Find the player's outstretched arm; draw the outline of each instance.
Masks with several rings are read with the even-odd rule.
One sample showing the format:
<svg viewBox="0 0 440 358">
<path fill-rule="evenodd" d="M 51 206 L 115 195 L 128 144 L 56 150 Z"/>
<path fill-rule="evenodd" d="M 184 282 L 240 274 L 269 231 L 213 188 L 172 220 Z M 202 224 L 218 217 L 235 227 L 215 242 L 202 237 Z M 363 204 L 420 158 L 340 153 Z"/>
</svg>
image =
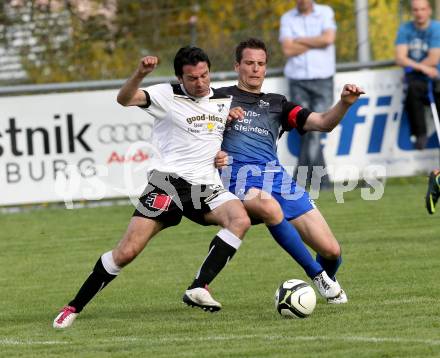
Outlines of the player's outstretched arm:
<svg viewBox="0 0 440 358">
<path fill-rule="evenodd" d="M 345 84 L 341 93 L 341 99 L 331 108 L 326 112 L 321 113 L 313 112 L 310 114 L 305 123 L 303 129 L 306 131 L 314 131 L 329 132 L 335 128 L 340 122 L 351 105 L 356 102 L 360 95 L 366 93 L 361 88 L 353 84 Z"/>
<path fill-rule="evenodd" d="M 119 91 L 117 98 L 117 102 L 124 106 L 141 106 L 147 104 L 147 100 L 144 92 L 139 89 L 141 83 L 145 76 L 152 72 L 155 68 L 159 62 L 158 57 L 152 56 L 147 56 L 142 58 L 137 68 L 130 78 L 124 84 Z"/>
</svg>

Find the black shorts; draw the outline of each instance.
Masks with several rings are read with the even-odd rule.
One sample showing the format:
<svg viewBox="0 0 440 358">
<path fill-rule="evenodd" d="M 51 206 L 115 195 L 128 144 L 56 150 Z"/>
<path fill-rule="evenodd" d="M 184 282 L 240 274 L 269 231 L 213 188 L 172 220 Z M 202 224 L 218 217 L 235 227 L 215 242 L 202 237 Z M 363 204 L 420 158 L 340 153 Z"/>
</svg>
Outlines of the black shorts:
<svg viewBox="0 0 440 358">
<path fill-rule="evenodd" d="M 165 173 L 154 170 L 150 174 L 148 180 L 148 184 L 140 198 L 133 216 L 148 218 L 162 222 L 166 227 L 178 225 L 183 216 L 201 225 L 211 225 L 204 220 L 205 214 L 213 210 L 225 202 L 231 200 L 239 200 L 236 196 L 228 191 L 222 185 L 196 185 L 192 184 L 172 173 Z"/>
</svg>

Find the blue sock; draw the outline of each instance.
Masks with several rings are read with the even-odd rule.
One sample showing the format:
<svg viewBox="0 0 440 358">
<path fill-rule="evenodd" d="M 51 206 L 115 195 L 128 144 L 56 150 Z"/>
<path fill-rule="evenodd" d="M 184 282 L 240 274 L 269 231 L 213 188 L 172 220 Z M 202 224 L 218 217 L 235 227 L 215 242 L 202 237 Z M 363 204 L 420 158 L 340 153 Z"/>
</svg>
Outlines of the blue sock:
<svg viewBox="0 0 440 358">
<path fill-rule="evenodd" d="M 317 254 L 316 257 L 316 261 L 320 263 L 320 264 L 326 272 L 331 279 L 335 280 L 335 276 L 338 269 L 342 262 L 342 257 L 340 256 L 335 260 L 326 259 L 319 254 Z"/>
<path fill-rule="evenodd" d="M 313 279 L 318 274 L 324 270 L 319 263 L 312 257 L 295 228 L 285 218 L 281 223 L 273 226 L 267 226 L 273 237 L 276 241 L 304 270 L 309 277 Z"/>
</svg>

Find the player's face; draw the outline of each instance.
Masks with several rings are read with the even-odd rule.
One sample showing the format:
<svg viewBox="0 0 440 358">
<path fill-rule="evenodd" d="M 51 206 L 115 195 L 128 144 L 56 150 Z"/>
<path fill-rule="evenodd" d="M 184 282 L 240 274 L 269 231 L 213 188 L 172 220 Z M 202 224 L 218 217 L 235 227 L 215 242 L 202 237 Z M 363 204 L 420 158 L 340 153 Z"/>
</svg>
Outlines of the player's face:
<svg viewBox="0 0 440 358">
<path fill-rule="evenodd" d="M 235 64 L 235 70 L 239 76 L 239 87 L 252 92 L 259 92 L 263 83 L 265 77 L 266 71 L 266 55 L 265 51 L 261 49 L 257 49 L 245 48 L 242 53 L 242 58 L 240 62 Z"/>
<path fill-rule="evenodd" d="M 428 24 L 430 18 L 432 13 L 432 11 L 428 1 L 426 0 L 413 0 L 411 3 L 411 9 L 415 24 L 419 27 L 423 27 Z"/>
<path fill-rule="evenodd" d="M 183 72 L 182 77 L 178 77 L 180 81 L 189 95 L 195 97 L 202 97 L 207 96 L 210 92 L 210 74 L 208 64 L 205 62 L 200 62 L 196 65 L 184 65 L 182 69 Z"/>
</svg>

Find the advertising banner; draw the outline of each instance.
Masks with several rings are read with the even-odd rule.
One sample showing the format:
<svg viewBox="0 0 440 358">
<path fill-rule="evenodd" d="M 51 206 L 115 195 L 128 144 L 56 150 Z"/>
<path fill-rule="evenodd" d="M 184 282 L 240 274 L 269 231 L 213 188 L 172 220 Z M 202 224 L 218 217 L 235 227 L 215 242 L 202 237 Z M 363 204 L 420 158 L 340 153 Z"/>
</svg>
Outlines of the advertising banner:
<svg viewBox="0 0 440 358">
<path fill-rule="evenodd" d="M 415 150 L 410 133 L 408 119 L 403 111 L 404 85 L 401 69 L 389 69 L 387 70 L 368 70 L 353 72 L 340 73 L 335 76 L 334 94 L 335 102 L 339 99 L 344 84 L 352 83 L 358 85 L 364 89 L 366 93 L 352 106 L 340 124 L 330 133 L 322 134 L 323 151 L 330 179 L 334 181 L 353 180 L 363 179 L 371 175 L 391 177 L 404 176 L 410 176 L 422 173 L 426 173 L 439 166 L 439 148 L 437 136 L 431 115 L 427 106 L 428 143 L 424 150 Z M 295 130 L 282 137 L 278 147 L 279 155 L 285 165 L 295 166 L 299 152 L 299 142 L 300 138 Z"/>
<path fill-rule="evenodd" d="M 158 156 L 150 142 L 153 120 L 141 109 L 120 106 L 116 101 L 117 90 L 98 91 L 4 97 L 0 97 L 0 205 L 10 205 L 47 202 L 86 200 L 132 196 L 139 196 L 146 184 L 147 165 Z M 322 135 L 322 143 L 330 178 L 335 181 L 346 180 L 357 180 L 371 175 L 382 176 L 407 176 L 429 171 L 438 165 L 439 159 L 438 143 L 433 125 L 429 123 L 430 133 L 427 149 L 420 151 L 415 150 L 411 141 L 407 119 L 402 113 L 403 87 L 402 75 L 399 69 L 385 70 L 370 70 L 337 74 L 335 78 L 335 100 L 339 98 L 343 83 L 354 83 L 361 86 L 366 92 L 351 109 L 339 126 L 330 133 Z M 294 169 L 299 151 L 299 136 L 295 130 L 281 137 L 278 149 L 282 164 Z M 266 79 L 263 90 L 267 92 L 283 93 L 288 97 L 287 82 L 283 77 Z M 213 87 L 235 84 L 235 81 L 213 82 Z"/>
<path fill-rule="evenodd" d="M 96 200 L 104 198 L 137 195 L 142 192 L 145 185 L 146 173 L 143 166 L 155 155 L 149 143 L 153 120 L 143 111 L 137 108 L 128 108 L 120 106 L 116 101 L 117 90 L 100 91 L 0 98 L 0 205 L 4 205 L 71 200 Z"/>
</svg>

